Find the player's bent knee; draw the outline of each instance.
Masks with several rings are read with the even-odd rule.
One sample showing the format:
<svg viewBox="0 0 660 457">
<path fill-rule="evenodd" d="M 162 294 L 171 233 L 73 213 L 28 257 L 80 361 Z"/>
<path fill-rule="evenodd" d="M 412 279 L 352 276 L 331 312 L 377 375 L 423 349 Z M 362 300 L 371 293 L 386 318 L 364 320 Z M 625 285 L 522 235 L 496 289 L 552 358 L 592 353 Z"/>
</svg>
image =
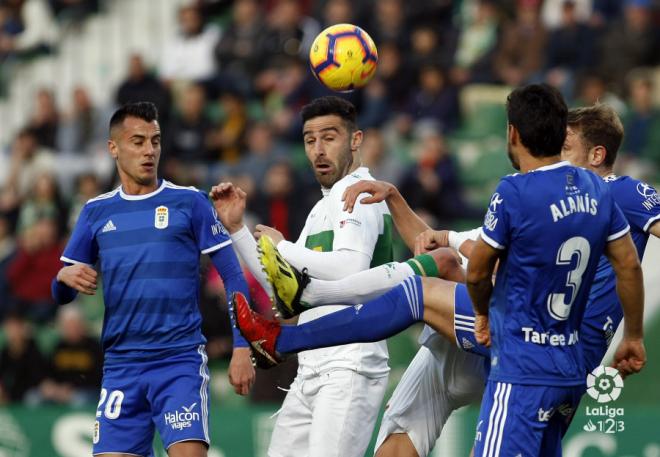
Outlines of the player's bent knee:
<svg viewBox="0 0 660 457">
<path fill-rule="evenodd" d="M 448 248 L 438 248 L 428 253 L 434 260 L 436 264 L 438 272 L 438 277 L 457 282 L 461 282 L 464 281 L 464 271 L 461 265 L 460 259 L 452 249 Z"/>
<path fill-rule="evenodd" d="M 389 435 L 375 453 L 375 457 L 419 457 L 419 456 L 408 434 L 404 433 L 394 433 Z"/>
</svg>

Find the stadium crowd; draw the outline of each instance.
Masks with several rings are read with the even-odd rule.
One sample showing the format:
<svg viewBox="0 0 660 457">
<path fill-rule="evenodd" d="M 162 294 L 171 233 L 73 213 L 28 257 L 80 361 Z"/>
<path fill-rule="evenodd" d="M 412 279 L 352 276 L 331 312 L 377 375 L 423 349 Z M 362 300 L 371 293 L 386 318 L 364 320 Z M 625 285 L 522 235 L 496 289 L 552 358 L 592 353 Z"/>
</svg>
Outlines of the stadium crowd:
<svg viewBox="0 0 660 457">
<path fill-rule="evenodd" d="M 660 0 L 481 0 L 406 2 L 399 0 L 199 0 L 178 10 L 178 38 L 154 50 L 155 56 L 131 55 L 125 80 L 117 87 L 113 106 L 96 106 L 85 86 L 76 87 L 67 106 L 57 106 L 52 88 L 44 87 L 35 94 L 33 117 L 0 152 L 10 166 L 0 184 L 0 317 L 5 335 L 0 360 L 0 403 L 17 401 L 77 404 L 96 401 L 102 358 L 97 340 L 102 306 L 100 295 L 57 310 L 50 295 L 50 282 L 60 268 L 60 252 L 84 202 L 117 186 L 117 177 L 90 169 L 82 173 L 57 173 L 59 153 L 73 153 L 82 160 L 106 148 L 108 117 L 115 107 L 131 101 L 153 101 L 159 109 L 163 138 L 161 176 L 177 184 L 207 189 L 219 181 L 232 181 L 248 192 L 251 221 L 276 227 L 288 239 L 295 239 L 320 192 L 304 156 L 297 113 L 309 100 L 328 93 L 309 71 L 306 56 L 314 36 L 328 25 L 345 22 L 359 24 L 372 36 L 380 51 L 377 76 L 362 90 L 344 95 L 359 107 L 358 125 L 366 132 L 361 157 L 376 178 L 395 183 L 411 206 L 437 227 L 451 226 L 465 219 L 478 220 L 482 213 L 478 203 L 467 198 L 465 176 L 454 140 L 471 136 L 464 109 L 467 93 L 477 87 L 489 90 L 543 80 L 559 88 L 573 107 L 606 101 L 623 117 L 626 133 L 620 161 L 628 174 L 653 180 L 660 178 L 660 117 L 654 85 L 660 76 Z M 41 24 L 83 20 L 111 1 L 0 0 L 0 66 L 44 52 L 57 52 L 57 40 Z M 231 353 L 231 335 L 220 277 L 209 264 L 204 265 L 200 300 L 211 359 L 227 358 Z M 35 324 L 51 333 L 50 343 L 37 345 L 30 327 Z M 255 299 L 265 313 L 271 306 L 250 275 Z M 494 131 L 506 131 L 496 115 Z"/>
</svg>

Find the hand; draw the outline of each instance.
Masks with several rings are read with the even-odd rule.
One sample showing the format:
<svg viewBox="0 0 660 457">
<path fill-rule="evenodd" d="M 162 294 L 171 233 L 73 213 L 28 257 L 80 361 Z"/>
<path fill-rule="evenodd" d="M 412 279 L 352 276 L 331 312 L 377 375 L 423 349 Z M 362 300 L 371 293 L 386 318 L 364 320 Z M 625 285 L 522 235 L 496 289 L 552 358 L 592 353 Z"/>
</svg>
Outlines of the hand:
<svg viewBox="0 0 660 457">
<path fill-rule="evenodd" d="M 81 264 L 75 264 L 73 265 L 64 267 L 57 273 L 57 281 L 61 282 L 83 294 L 90 295 L 94 295 L 97 288 L 97 273 L 94 269 L 87 265 Z"/>
<path fill-rule="evenodd" d="M 251 350 L 246 347 L 241 347 L 239 348 L 234 348 L 229 367 L 229 379 L 230 383 L 234 388 L 236 393 L 240 395 L 247 395 L 255 381 L 256 377 L 256 373 L 252 361 Z"/>
<path fill-rule="evenodd" d="M 415 243 L 414 255 L 419 255 L 441 247 L 448 247 L 448 235 L 449 231 L 445 230 L 435 231 L 437 230 L 428 229 L 416 236 Z"/>
<path fill-rule="evenodd" d="M 230 233 L 235 233 L 243 227 L 243 218 L 245 211 L 247 194 L 240 188 L 235 186 L 231 183 L 224 182 L 212 187 L 209 195 L 220 220 Z"/>
<path fill-rule="evenodd" d="M 274 245 L 277 246 L 279 242 L 285 239 L 281 232 L 271 227 L 259 224 L 255 228 L 256 230 L 254 235 L 257 240 L 264 235 L 268 235 L 272 240 Z"/>
<path fill-rule="evenodd" d="M 476 341 L 480 344 L 486 347 L 491 347 L 491 342 L 489 324 L 489 320 L 487 315 L 476 314 L 475 317 L 475 330 L 474 330 Z"/>
<path fill-rule="evenodd" d="M 369 204 L 378 203 L 384 201 L 396 192 L 396 188 L 392 184 L 382 181 L 362 180 L 348 187 L 344 192 L 342 198 L 344 202 L 343 210 L 352 213 L 356 200 L 361 194 L 366 193 L 371 194 L 371 196 L 364 197 L 359 202 L 363 204 Z"/>
<path fill-rule="evenodd" d="M 614 355 L 612 366 L 619 371 L 623 378 L 631 374 L 638 373 L 642 369 L 646 362 L 646 353 L 642 338 L 628 338 L 624 337 L 620 343 Z"/>
</svg>

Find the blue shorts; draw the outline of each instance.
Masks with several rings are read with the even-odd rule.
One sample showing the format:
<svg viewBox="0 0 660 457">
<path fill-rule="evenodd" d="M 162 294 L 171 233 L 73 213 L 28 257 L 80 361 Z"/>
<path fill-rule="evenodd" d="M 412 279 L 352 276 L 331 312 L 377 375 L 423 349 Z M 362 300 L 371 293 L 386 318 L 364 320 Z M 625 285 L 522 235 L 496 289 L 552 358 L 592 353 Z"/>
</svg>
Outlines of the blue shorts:
<svg viewBox="0 0 660 457">
<path fill-rule="evenodd" d="M 561 440 L 569 424 L 582 393 L 582 386 L 556 387 L 512 384 L 488 380 L 484 394 L 476 432 L 474 452 L 475 457 L 517 456 L 526 457 L 546 456 L 550 457 L 561 456 Z"/>
<path fill-rule="evenodd" d="M 157 360 L 135 362 L 105 367 L 100 400 L 97 409 L 93 437 L 93 454 L 110 453 L 124 453 L 147 457 L 153 455 L 152 447 L 156 428 L 166 449 L 178 442 L 195 440 L 210 444 L 208 422 L 209 401 L 207 357 L 204 346 Z"/>
<path fill-rule="evenodd" d="M 478 343 L 477 342 L 474 333 L 475 316 L 472 303 L 465 284 L 459 283 L 455 286 L 454 311 L 454 327 L 456 342 L 458 346 L 464 350 L 481 356 L 490 358 L 490 349 Z"/>
</svg>

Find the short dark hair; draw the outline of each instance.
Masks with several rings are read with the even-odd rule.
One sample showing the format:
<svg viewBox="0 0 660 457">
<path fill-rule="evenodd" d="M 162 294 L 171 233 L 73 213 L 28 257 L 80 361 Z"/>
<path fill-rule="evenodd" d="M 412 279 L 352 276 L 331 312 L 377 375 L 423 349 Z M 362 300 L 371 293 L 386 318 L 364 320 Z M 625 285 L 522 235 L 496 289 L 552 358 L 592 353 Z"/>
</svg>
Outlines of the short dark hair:
<svg viewBox="0 0 660 457">
<path fill-rule="evenodd" d="M 109 126 L 110 135 L 115 127 L 121 125 L 127 117 L 133 117 L 141 119 L 147 122 L 158 121 L 158 111 L 155 104 L 151 102 L 144 102 L 137 102 L 125 104 L 112 115 Z"/>
<path fill-rule="evenodd" d="M 567 116 L 568 110 L 565 102 L 558 90 L 546 84 L 531 84 L 514 90 L 507 98 L 507 110 L 508 122 L 519 132 L 522 143 L 534 157 L 548 157 L 560 154 L 566 136 Z"/>
<path fill-rule="evenodd" d="M 600 145 L 606 149 L 606 155 L 603 163 L 608 166 L 613 166 L 624 135 L 624 128 L 618 115 L 611 106 L 604 104 L 597 103 L 593 106 L 571 109 L 568 114 L 568 126 L 577 131 L 581 136 L 589 149 Z"/>
<path fill-rule="evenodd" d="M 355 131 L 357 127 L 356 119 L 357 115 L 355 106 L 350 102 L 342 98 L 335 96 L 326 96 L 315 99 L 301 109 L 301 116 L 303 124 L 310 119 L 327 115 L 337 115 L 344 121 L 349 131 Z"/>
</svg>

